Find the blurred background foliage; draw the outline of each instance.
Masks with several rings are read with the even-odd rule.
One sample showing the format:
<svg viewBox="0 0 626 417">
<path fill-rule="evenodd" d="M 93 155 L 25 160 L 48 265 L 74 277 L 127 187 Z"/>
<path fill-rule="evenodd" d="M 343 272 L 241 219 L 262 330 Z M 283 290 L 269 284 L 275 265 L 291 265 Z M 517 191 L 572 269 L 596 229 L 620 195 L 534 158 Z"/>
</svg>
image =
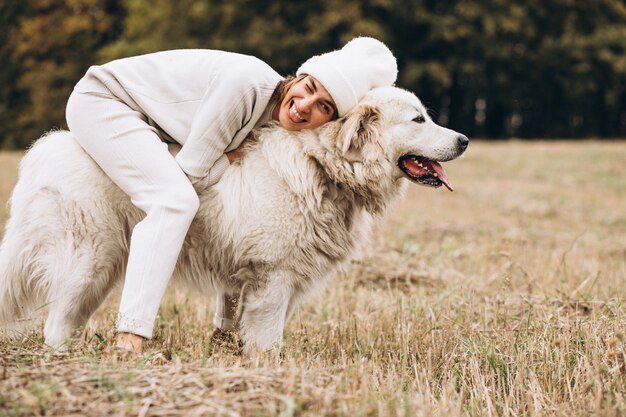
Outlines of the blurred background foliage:
<svg viewBox="0 0 626 417">
<path fill-rule="evenodd" d="M 337 48 L 356 35 L 372 35 L 387 43 L 399 59 L 399 85 L 416 93 L 431 110 L 434 120 L 472 137 L 495 138 L 517 137 L 528 138 L 626 137 L 626 0 L 322 0 L 313 2 L 242 0 L 0 0 L 0 148 L 22 148 L 49 129 L 64 126 L 64 106 L 73 86 L 91 65 L 126 56 L 173 48 L 216 48 L 257 55 L 283 74 L 292 74 L 307 57 Z"/>
</svg>

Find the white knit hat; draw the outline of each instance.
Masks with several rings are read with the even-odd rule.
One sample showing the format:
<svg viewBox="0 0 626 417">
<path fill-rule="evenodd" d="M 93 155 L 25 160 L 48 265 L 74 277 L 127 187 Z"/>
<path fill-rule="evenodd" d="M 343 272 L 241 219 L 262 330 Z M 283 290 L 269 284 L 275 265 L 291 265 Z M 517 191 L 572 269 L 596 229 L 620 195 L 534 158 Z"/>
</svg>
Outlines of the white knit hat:
<svg viewBox="0 0 626 417">
<path fill-rule="evenodd" d="M 339 116 L 342 116 L 349 112 L 370 89 L 380 86 L 391 85 L 396 81 L 397 73 L 397 64 L 394 56 L 384 43 L 369 37 L 357 37 L 346 44 L 343 48 L 310 58 L 297 70 L 296 75 L 307 74 L 319 80 L 328 91 L 336 104 Z"/>
</svg>

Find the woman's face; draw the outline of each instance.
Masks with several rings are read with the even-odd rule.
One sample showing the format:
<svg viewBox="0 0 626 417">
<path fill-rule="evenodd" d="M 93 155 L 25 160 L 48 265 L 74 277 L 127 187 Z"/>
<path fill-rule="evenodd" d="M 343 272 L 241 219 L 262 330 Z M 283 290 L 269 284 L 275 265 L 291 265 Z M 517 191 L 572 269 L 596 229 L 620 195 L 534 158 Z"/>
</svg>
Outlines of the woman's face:
<svg viewBox="0 0 626 417">
<path fill-rule="evenodd" d="M 320 126 L 333 119 L 336 109 L 335 103 L 329 93 L 320 82 L 311 76 L 307 76 L 291 86 L 280 105 L 275 108 L 273 114 L 273 118 L 278 121 L 283 128 L 292 131 L 297 131 L 305 129 L 312 129 Z"/>
</svg>

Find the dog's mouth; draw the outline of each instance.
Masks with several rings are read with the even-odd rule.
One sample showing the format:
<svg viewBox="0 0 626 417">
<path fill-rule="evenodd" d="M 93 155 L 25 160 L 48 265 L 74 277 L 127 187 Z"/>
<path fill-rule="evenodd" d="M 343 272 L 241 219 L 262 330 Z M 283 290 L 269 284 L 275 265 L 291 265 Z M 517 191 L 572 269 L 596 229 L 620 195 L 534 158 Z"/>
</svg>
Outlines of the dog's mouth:
<svg viewBox="0 0 626 417">
<path fill-rule="evenodd" d="M 437 188 L 444 184 L 451 192 L 453 188 L 449 181 L 446 173 L 442 166 L 437 162 L 424 157 L 411 154 L 407 154 L 400 157 L 398 164 L 401 169 L 411 181 L 424 185 Z"/>
</svg>

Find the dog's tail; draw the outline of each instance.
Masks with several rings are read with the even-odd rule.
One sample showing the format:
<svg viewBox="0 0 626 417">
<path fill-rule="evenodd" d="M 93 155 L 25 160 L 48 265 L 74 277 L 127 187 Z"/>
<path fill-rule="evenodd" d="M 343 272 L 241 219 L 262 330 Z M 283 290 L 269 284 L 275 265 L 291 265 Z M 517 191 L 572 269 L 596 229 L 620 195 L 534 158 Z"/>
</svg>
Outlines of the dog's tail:
<svg viewBox="0 0 626 417">
<path fill-rule="evenodd" d="M 32 250 L 28 246 L 28 240 L 25 235 L 28 231 L 19 229 L 20 213 L 13 212 L 6 225 L 5 231 L 0 248 L 0 326 L 11 331 L 22 331 L 27 329 L 31 326 L 23 318 L 31 311 L 36 300 L 33 288 L 34 281 L 29 278 L 33 276 L 32 254 Z"/>
<path fill-rule="evenodd" d="M 19 256 L 18 249 L 12 245 L 9 238 L 11 230 L 9 223 L 0 248 L 0 322 L 2 325 L 14 323 L 21 316 L 20 305 L 23 305 L 22 301 L 24 297 L 23 285 L 20 281 L 20 275 L 17 266 L 15 262 Z"/>
</svg>

